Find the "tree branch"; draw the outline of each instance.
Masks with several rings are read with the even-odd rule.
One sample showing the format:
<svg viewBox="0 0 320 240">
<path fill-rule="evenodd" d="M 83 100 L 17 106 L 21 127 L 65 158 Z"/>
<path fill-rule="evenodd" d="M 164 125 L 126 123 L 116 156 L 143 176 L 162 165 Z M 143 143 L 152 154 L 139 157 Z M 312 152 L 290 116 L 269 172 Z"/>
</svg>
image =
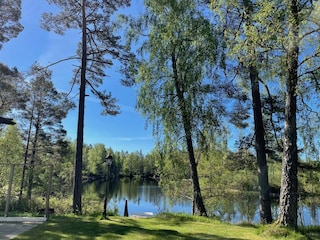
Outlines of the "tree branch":
<svg viewBox="0 0 320 240">
<path fill-rule="evenodd" d="M 272 101 L 270 101 L 271 112 L 270 119 L 270 120 L 274 134 L 275 139 L 278 147 L 280 149 L 281 147 L 279 141 L 277 137 L 276 129 L 275 128 L 275 124 L 274 124 L 272 115 L 274 111 L 274 107 Z M 263 84 L 263 86 L 266 88 L 268 95 L 269 98 L 272 99 L 272 96 L 269 88 L 265 82 L 261 79 L 258 80 Z"/>
</svg>

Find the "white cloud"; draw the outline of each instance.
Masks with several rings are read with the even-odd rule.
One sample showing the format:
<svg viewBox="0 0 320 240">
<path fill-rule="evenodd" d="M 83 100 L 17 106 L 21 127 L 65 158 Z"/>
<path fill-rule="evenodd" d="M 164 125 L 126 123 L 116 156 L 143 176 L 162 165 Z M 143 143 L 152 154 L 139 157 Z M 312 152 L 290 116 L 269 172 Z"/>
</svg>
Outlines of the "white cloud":
<svg viewBox="0 0 320 240">
<path fill-rule="evenodd" d="M 112 140 L 119 141 L 147 141 L 152 140 L 152 137 L 115 137 L 117 138 L 113 138 Z"/>
</svg>

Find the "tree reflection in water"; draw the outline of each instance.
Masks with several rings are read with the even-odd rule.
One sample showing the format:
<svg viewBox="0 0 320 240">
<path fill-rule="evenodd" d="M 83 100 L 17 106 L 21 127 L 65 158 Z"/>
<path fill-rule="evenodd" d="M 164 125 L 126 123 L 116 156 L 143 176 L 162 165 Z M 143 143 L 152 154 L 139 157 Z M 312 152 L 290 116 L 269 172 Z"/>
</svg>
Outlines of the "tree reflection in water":
<svg viewBox="0 0 320 240">
<path fill-rule="evenodd" d="M 120 179 L 110 182 L 108 194 L 108 205 L 110 209 L 114 204 L 119 210 L 119 216 L 124 214 L 125 200 L 128 200 L 128 206 L 129 216 L 133 213 L 152 212 L 154 215 L 162 212 L 180 212 L 192 214 L 192 203 L 189 199 L 177 200 L 171 199 L 163 194 L 156 181 L 146 181 L 134 179 Z M 217 217 L 224 221 L 233 223 L 240 222 L 248 222 L 259 223 L 259 201 L 257 192 L 243 192 L 236 194 L 229 194 L 225 193 L 221 195 L 213 196 L 209 199 L 205 200 L 209 215 Z M 301 225 L 319 225 L 320 202 L 320 198 L 316 197 L 311 197 L 300 200 L 299 218 L 297 222 Z M 90 198 L 91 201 L 97 201 L 102 203 L 105 195 L 105 182 L 96 181 L 84 184 L 84 198 Z M 276 200 L 272 202 L 272 210 L 273 218 L 277 220 L 278 214 L 278 204 Z"/>
</svg>

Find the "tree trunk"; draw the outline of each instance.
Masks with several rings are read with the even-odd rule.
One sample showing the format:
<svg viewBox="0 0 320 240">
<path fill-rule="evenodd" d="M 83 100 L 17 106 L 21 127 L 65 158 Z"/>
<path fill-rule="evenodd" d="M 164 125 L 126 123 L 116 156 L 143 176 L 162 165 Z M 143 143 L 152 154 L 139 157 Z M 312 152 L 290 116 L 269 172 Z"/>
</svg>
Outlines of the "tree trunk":
<svg viewBox="0 0 320 240">
<path fill-rule="evenodd" d="M 34 105 L 33 105 L 31 113 L 31 117 L 29 125 L 28 134 L 27 139 L 26 146 L 24 154 L 24 160 L 22 172 L 22 175 L 21 179 L 20 188 L 18 200 L 18 207 L 21 208 L 22 206 L 22 197 L 24 185 L 26 169 L 27 167 L 27 163 L 29 148 L 30 141 L 31 135 L 32 126 L 34 115 Z"/>
<path fill-rule="evenodd" d="M 187 128 L 189 127 L 184 126 L 184 127 L 186 134 L 186 139 L 188 152 L 190 165 L 191 174 L 193 186 L 193 197 L 198 211 L 201 216 L 207 216 L 207 213 L 204 205 L 200 187 L 198 175 L 197 170 L 197 165 L 195 159 L 193 146 L 190 129 Z"/>
<path fill-rule="evenodd" d="M 259 83 L 258 74 L 255 66 L 249 66 L 251 84 L 253 107 L 254 116 L 255 138 L 255 145 L 257 162 L 258 172 L 259 196 L 260 221 L 263 224 L 272 222 L 271 206 L 270 201 L 270 190 L 268 176 L 268 169 L 267 165 L 265 144 L 263 120 L 262 116 Z"/>
<path fill-rule="evenodd" d="M 31 198 L 33 183 L 34 165 L 36 158 L 37 146 L 38 138 L 40 127 L 40 116 L 38 116 L 35 128 L 35 134 L 32 147 L 32 152 L 30 164 L 29 175 L 28 184 L 27 195 L 27 199 L 30 200 Z"/>
<path fill-rule="evenodd" d="M 296 117 L 297 105 L 296 100 L 298 77 L 298 53 L 299 55 L 298 38 L 299 23 L 298 16 L 298 8 L 296 0 L 290 1 L 289 16 L 289 37 L 287 59 L 286 97 L 285 108 L 284 138 L 283 143 L 282 172 L 280 198 L 280 205 L 279 224 L 295 228 L 297 227 L 298 194 L 298 180 L 297 176 L 298 168 L 297 137 Z"/>
<path fill-rule="evenodd" d="M 192 137 L 190 114 L 188 114 L 184 97 L 181 89 L 179 83 L 177 68 L 175 55 L 172 53 L 172 66 L 174 75 L 175 87 L 177 94 L 179 105 L 180 112 L 181 112 L 186 141 L 189 159 L 190 168 L 192 181 L 193 185 L 193 198 L 195 202 L 198 211 L 201 216 L 208 216 L 204 205 L 200 187 L 198 175 L 197 170 L 197 166 L 195 158 Z"/>
<path fill-rule="evenodd" d="M 260 221 L 263 224 L 272 222 L 271 206 L 270 199 L 270 190 L 268 176 L 268 170 L 266 157 L 265 140 L 265 136 L 264 127 L 261 109 L 261 104 L 259 82 L 259 78 L 257 68 L 255 64 L 257 63 L 256 57 L 257 53 L 254 47 L 255 45 L 254 41 L 249 37 L 248 47 L 249 49 L 249 72 L 251 84 L 252 101 L 254 117 L 255 141 L 255 146 L 257 163 L 258 173 L 259 197 Z M 244 1 L 244 9 L 246 13 L 246 17 L 245 20 L 249 27 L 252 25 L 253 3 L 250 1 Z"/>
<path fill-rule="evenodd" d="M 85 91 L 86 79 L 87 52 L 86 19 L 86 14 L 85 7 L 86 1 L 82 0 L 82 45 L 81 68 L 80 90 L 79 99 L 78 114 L 77 137 L 76 151 L 75 166 L 74 180 L 73 203 L 73 213 L 82 215 L 82 168 L 83 146 L 83 139 L 84 117 Z"/>
</svg>

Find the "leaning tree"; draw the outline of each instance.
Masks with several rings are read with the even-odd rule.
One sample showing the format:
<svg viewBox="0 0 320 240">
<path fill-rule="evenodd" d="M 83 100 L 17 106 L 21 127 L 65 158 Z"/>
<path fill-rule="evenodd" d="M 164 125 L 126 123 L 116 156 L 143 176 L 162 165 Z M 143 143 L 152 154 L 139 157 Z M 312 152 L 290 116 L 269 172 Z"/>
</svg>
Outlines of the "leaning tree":
<svg viewBox="0 0 320 240">
<path fill-rule="evenodd" d="M 200 1 L 189 0 L 179 1 L 158 1 L 150 0 L 145 2 L 146 11 L 140 18 L 129 22 L 131 27 L 127 33 L 127 40 L 137 40 L 137 44 L 141 44 L 138 51 L 136 64 L 131 72 L 134 81 L 137 85 L 139 90 L 137 104 L 139 110 L 146 119 L 154 125 L 154 133 L 163 132 L 167 138 L 174 141 L 187 149 L 192 187 L 193 200 L 200 215 L 207 215 L 201 191 L 197 167 L 199 158 L 196 160 L 195 149 L 201 145 L 198 137 L 204 135 L 199 132 L 207 127 L 214 128 L 218 123 L 218 117 L 221 113 L 220 101 L 215 97 L 215 92 L 218 87 L 213 84 L 212 70 L 217 61 L 218 35 L 213 25 L 199 7 Z M 180 138 L 184 140 L 181 144 Z"/>
</svg>

